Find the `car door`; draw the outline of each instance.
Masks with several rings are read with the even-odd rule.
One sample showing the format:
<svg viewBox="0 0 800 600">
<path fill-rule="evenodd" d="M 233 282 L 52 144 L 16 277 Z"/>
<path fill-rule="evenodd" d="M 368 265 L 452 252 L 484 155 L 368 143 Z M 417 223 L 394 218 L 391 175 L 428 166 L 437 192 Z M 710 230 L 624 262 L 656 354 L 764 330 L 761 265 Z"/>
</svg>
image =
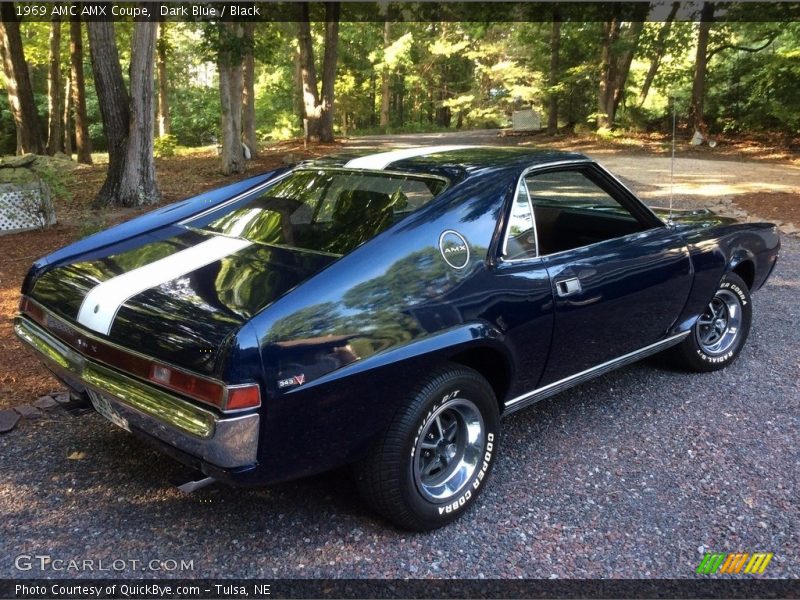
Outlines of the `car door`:
<svg viewBox="0 0 800 600">
<path fill-rule="evenodd" d="M 539 387 L 553 383 L 641 349 L 664 339 L 686 302 L 693 279 L 688 249 L 680 236 L 661 222 L 620 184 L 596 165 L 589 163 L 529 174 L 524 179 L 535 217 L 539 256 L 549 276 L 554 306 L 554 322 L 551 349 Z"/>
<path fill-rule="evenodd" d="M 514 355 L 516 377 L 507 395 L 511 397 L 528 392 L 536 386 L 544 371 L 550 346 L 553 326 L 553 304 L 550 280 L 547 270 L 537 251 L 533 214 L 524 181 L 520 180 L 507 221 L 498 263 L 491 273 L 494 304 L 483 317 L 493 322 L 505 333 L 506 341 Z"/>
</svg>

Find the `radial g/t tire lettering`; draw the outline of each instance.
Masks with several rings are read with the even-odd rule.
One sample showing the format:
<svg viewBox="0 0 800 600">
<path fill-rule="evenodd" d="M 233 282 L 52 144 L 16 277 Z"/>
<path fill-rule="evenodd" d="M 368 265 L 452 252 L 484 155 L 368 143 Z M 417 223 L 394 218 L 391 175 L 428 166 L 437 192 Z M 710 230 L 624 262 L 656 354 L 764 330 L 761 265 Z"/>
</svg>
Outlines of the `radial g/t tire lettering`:
<svg viewBox="0 0 800 600">
<path fill-rule="evenodd" d="M 722 369 L 734 361 L 743 347 L 749 335 L 752 317 L 752 304 L 748 287 L 742 279 L 734 273 L 728 273 L 722 280 L 714 296 L 685 339 L 673 349 L 673 355 L 680 366 L 696 371 L 705 372 Z"/>
</svg>

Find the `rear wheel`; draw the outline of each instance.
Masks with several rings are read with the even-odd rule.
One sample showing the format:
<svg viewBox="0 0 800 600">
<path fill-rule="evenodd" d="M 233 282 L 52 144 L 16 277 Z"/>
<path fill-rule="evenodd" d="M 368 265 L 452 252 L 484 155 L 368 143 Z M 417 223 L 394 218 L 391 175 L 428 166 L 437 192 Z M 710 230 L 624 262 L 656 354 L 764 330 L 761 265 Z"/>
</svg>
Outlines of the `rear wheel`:
<svg viewBox="0 0 800 600">
<path fill-rule="evenodd" d="M 453 365 L 426 378 L 411 395 L 408 403 L 400 409 L 387 430 L 376 441 L 370 453 L 357 467 L 357 478 L 361 492 L 369 504 L 378 512 L 401 527 L 419 531 L 429 530 L 445 525 L 458 517 L 472 505 L 485 485 L 496 457 L 499 439 L 499 412 L 492 389 L 483 377 L 471 369 Z"/>
<path fill-rule="evenodd" d="M 689 336 L 675 348 L 674 354 L 681 365 L 696 371 L 711 371 L 722 369 L 735 360 L 745 343 L 749 334 L 752 316 L 752 306 L 748 287 L 740 277 L 734 273 L 729 273 L 723 278 L 717 291 L 693 327 Z"/>
</svg>

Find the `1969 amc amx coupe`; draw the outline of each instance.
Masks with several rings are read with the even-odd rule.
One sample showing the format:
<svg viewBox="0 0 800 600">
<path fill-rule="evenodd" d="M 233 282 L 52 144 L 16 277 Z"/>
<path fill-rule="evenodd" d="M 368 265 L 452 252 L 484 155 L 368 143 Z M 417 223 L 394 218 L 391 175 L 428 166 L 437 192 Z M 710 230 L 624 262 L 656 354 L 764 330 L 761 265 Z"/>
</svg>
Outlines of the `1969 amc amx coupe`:
<svg viewBox="0 0 800 600">
<path fill-rule="evenodd" d="M 267 484 L 352 464 L 363 495 L 378 512 L 403 527 L 426 531 L 462 515 L 485 486 L 501 446 L 500 418 L 612 369 L 666 349 L 691 370 L 709 371 L 730 365 L 743 347 L 751 325 L 751 292 L 763 286 L 776 264 L 780 242 L 773 224 L 742 224 L 701 210 L 669 216 L 649 209 L 607 171 L 582 155 L 531 150 L 448 146 L 410 149 L 358 157 L 330 158 L 270 172 L 163 208 L 66 247 L 36 262 L 24 281 L 16 332 L 78 396 L 89 399 L 98 413 L 214 479 L 233 484 Z"/>
</svg>

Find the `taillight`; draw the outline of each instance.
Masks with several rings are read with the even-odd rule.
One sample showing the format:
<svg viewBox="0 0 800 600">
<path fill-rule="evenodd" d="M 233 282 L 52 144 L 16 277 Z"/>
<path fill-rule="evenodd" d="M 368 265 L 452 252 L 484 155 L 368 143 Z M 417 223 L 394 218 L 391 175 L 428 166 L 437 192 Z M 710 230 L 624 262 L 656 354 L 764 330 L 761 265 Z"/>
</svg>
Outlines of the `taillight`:
<svg viewBox="0 0 800 600">
<path fill-rule="evenodd" d="M 225 409 L 228 410 L 238 410 L 248 408 L 252 408 L 260 406 L 261 401 L 260 396 L 260 390 L 258 384 L 246 384 L 248 385 L 235 386 L 229 387 Z"/>
<path fill-rule="evenodd" d="M 191 398 L 211 405 L 224 411 L 260 407 L 260 389 L 258 384 L 250 384 L 227 386 L 222 382 L 189 373 L 154 361 L 148 357 L 137 354 L 120 347 L 86 335 L 57 317 L 49 317 L 47 312 L 35 301 L 23 296 L 20 302 L 20 311 L 26 314 L 54 335 L 83 354 L 125 372 L 163 387 L 180 393 Z"/>
<path fill-rule="evenodd" d="M 223 410 L 238 410 L 260 406 L 260 392 L 258 384 L 251 384 L 232 386 L 228 387 L 218 382 L 173 369 L 164 365 L 154 363 L 151 367 L 148 379 L 159 385 L 184 394 L 190 397 L 213 405 Z"/>
<path fill-rule="evenodd" d="M 191 397 L 211 404 L 220 408 L 224 408 L 225 390 L 224 386 L 220 383 L 199 377 L 158 364 L 152 364 L 149 379 L 153 382 Z"/>
<path fill-rule="evenodd" d="M 29 300 L 26 296 L 22 296 L 19 305 L 19 311 L 28 315 L 40 324 L 44 324 L 45 320 L 45 312 L 39 305 Z"/>
</svg>

